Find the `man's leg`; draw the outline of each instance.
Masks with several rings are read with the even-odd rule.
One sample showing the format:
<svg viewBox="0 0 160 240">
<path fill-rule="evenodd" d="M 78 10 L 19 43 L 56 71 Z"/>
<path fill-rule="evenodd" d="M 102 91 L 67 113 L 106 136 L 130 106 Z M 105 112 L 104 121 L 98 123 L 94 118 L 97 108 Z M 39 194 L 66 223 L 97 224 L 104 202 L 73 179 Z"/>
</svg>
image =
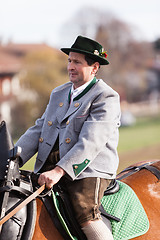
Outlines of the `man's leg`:
<svg viewBox="0 0 160 240">
<path fill-rule="evenodd" d="M 101 203 L 101 199 L 103 196 L 104 192 L 108 186 L 110 184 L 111 180 L 96 178 L 84 178 L 86 179 L 76 180 L 67 184 L 67 189 L 69 193 L 70 197 L 75 213 L 76 218 L 80 225 L 88 240 L 113 240 L 112 232 L 111 228 L 110 221 L 106 219 L 104 224 L 104 222 L 100 214 L 99 207 Z"/>
<path fill-rule="evenodd" d="M 113 237 L 110 224 L 110 223 L 109 219 L 107 224 L 105 224 L 102 219 L 101 221 L 100 219 L 98 220 L 90 221 L 83 224 L 82 225 L 82 230 L 85 234 L 88 240 L 113 240 Z"/>
</svg>

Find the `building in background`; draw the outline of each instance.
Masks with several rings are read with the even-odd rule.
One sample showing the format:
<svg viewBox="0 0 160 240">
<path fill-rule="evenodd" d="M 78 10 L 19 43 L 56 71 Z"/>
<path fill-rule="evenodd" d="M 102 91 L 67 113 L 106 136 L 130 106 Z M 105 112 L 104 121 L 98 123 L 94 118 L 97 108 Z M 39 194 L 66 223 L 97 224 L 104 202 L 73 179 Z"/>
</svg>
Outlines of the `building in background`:
<svg viewBox="0 0 160 240">
<path fill-rule="evenodd" d="M 19 79 L 19 73 L 20 75 L 23 71 L 23 60 L 26 55 L 33 52 L 43 50 L 50 48 L 50 47 L 45 44 L 17 44 L 9 43 L 6 45 L 1 45 L 0 43 L 0 121 L 5 120 L 9 126 L 11 122 L 11 110 L 13 106 L 15 98 L 23 94 L 21 90 Z"/>
</svg>

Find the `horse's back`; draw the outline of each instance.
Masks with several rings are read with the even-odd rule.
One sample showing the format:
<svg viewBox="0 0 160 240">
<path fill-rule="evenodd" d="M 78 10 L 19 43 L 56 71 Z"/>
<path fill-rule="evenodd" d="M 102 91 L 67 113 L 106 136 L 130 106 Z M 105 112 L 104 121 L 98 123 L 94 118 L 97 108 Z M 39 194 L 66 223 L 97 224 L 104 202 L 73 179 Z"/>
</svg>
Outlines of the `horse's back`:
<svg viewBox="0 0 160 240">
<path fill-rule="evenodd" d="M 149 171 L 145 169 L 142 170 L 137 172 L 138 173 L 133 174 L 122 180 L 124 182 L 128 185 L 134 190 L 142 204 L 145 210 L 149 220 L 150 226 L 150 227 L 147 233 L 141 236 L 136 238 L 138 240 L 138 239 L 145 240 L 158 240 L 160 235 L 159 218 L 160 220 L 160 182 L 154 174 Z M 160 170 L 160 161 L 156 161 L 151 165 L 153 166 Z"/>
</svg>

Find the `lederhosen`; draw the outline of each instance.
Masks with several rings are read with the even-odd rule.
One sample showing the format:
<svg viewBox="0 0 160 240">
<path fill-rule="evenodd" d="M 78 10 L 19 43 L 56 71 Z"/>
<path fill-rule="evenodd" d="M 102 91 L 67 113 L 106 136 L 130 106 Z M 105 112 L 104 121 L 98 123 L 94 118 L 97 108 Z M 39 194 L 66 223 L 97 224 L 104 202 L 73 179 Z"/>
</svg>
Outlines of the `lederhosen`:
<svg viewBox="0 0 160 240">
<path fill-rule="evenodd" d="M 111 181 L 111 180 L 92 177 L 73 181 L 68 178 L 65 176 L 60 180 L 62 185 L 67 191 L 74 210 L 77 221 L 81 224 L 87 221 L 92 220 L 99 219 L 101 218 L 99 208 L 100 203 L 101 199 L 103 196 L 104 192 L 109 185 Z M 56 164 L 60 159 L 59 154 L 59 139 L 57 138 L 56 142 L 45 163 L 42 168 L 40 172 L 43 172 L 48 171 L 54 168 Z"/>
</svg>

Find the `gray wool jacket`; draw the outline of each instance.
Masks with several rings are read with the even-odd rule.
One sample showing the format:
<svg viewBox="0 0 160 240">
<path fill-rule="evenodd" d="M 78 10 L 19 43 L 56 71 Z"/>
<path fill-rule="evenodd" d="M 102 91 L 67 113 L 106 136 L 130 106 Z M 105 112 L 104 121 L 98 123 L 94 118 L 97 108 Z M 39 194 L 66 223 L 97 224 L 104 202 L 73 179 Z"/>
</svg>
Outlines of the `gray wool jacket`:
<svg viewBox="0 0 160 240">
<path fill-rule="evenodd" d="M 110 179 L 115 178 L 119 160 L 117 152 L 117 148 L 119 136 L 118 129 L 120 125 L 120 104 L 119 95 L 101 79 L 94 82 L 95 78 L 88 87 L 80 94 L 75 98 L 71 104 L 69 103 L 70 91 L 72 85 L 71 81 L 54 89 L 51 94 L 49 103 L 42 117 L 37 120 L 34 126 L 30 128 L 21 136 L 16 145 L 21 147 L 22 149 L 21 157 L 24 165 L 36 152 L 38 152 L 34 169 L 35 173 L 41 169 L 52 149 L 59 135 L 59 143 L 60 161 L 56 164 L 65 170 L 65 171 L 72 180 L 85 178 L 88 177 L 97 177 Z"/>
</svg>

